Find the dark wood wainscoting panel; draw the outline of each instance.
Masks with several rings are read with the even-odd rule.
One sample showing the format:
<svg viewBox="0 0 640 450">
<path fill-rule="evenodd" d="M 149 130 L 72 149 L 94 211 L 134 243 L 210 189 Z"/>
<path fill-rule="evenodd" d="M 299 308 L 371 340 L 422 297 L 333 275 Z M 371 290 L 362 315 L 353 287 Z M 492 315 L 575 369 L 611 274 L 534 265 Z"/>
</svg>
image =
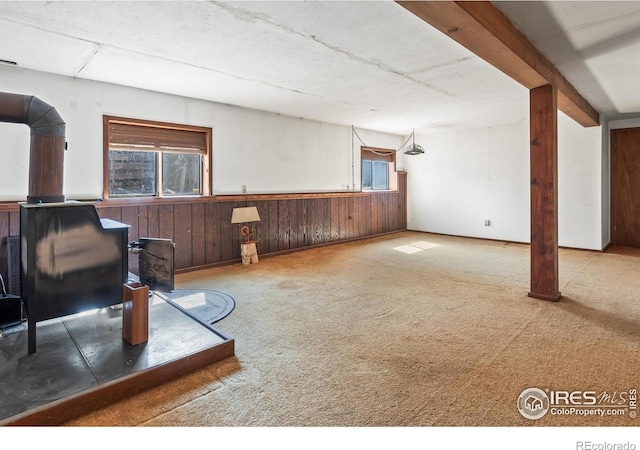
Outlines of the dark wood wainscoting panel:
<svg viewBox="0 0 640 450">
<path fill-rule="evenodd" d="M 265 206 L 268 213 L 268 220 L 266 221 L 261 220 L 259 225 L 257 228 L 259 237 L 261 242 L 259 247 L 261 252 L 268 253 L 273 253 L 278 251 L 279 236 L 278 229 L 279 220 L 278 213 L 278 200 L 271 200 L 266 202 Z M 263 229 L 259 228 L 264 225 Z"/>
<path fill-rule="evenodd" d="M 294 228 L 298 220 L 298 202 L 289 200 L 277 200 L 277 209 L 271 211 L 276 217 L 268 216 L 272 219 L 267 222 L 268 227 L 264 230 L 260 229 L 260 237 L 265 236 L 263 231 L 267 231 L 267 236 L 274 236 L 275 242 L 271 241 L 267 238 L 260 247 L 260 250 L 266 252 L 275 252 L 298 247 L 298 230 Z M 269 233 L 270 230 L 275 230 L 275 233 Z"/>
<path fill-rule="evenodd" d="M 191 212 L 192 216 L 191 220 L 192 224 L 191 242 L 192 248 L 192 260 L 191 262 L 192 266 L 202 266 L 206 264 L 205 239 L 206 226 L 205 217 L 205 205 L 201 203 L 198 203 L 193 205 Z"/>
<path fill-rule="evenodd" d="M 7 254 L 8 250 L 7 243 L 7 237 L 20 235 L 20 215 L 17 203 L 14 210 L 4 210 L 0 211 L 0 273 L 4 281 L 6 289 L 9 289 L 8 282 L 9 278 L 8 273 L 8 259 Z"/>
<path fill-rule="evenodd" d="M 129 242 L 139 239 L 139 210 L 140 208 L 136 206 L 128 206 L 126 207 L 122 207 L 120 213 L 121 221 L 129 226 L 128 234 Z M 129 271 L 138 274 L 138 257 L 128 252 L 128 263 Z"/>
<path fill-rule="evenodd" d="M 191 203 L 182 203 L 173 205 L 173 239 L 175 243 L 175 264 L 177 268 L 182 268 L 194 266 L 193 259 L 193 254 L 192 231 L 193 227 L 192 218 L 192 212 L 195 204 Z"/>
<path fill-rule="evenodd" d="M 147 207 L 148 235 L 142 237 L 147 237 L 156 238 L 160 236 L 159 227 L 159 205 L 148 205 Z"/>
<path fill-rule="evenodd" d="M 122 220 L 122 206 L 118 207 L 98 208 L 100 218 L 110 219 L 121 222 Z"/>
<path fill-rule="evenodd" d="M 330 234 L 329 241 L 338 241 L 340 238 L 340 217 L 339 204 L 337 199 L 330 199 Z"/>
<path fill-rule="evenodd" d="M 175 267 L 178 272 L 240 261 L 240 225 L 230 224 L 233 207 L 256 206 L 261 219 L 255 226 L 258 251 L 260 255 L 266 255 L 299 250 L 310 247 L 363 238 L 406 229 L 405 174 L 400 173 L 398 192 L 368 192 L 285 195 L 253 195 L 244 199 L 240 196 L 226 197 L 188 198 L 132 201 L 103 201 L 96 205 L 100 217 L 116 220 L 129 225 L 129 242 L 145 237 L 172 239 L 175 243 Z M 7 236 L 19 236 L 19 207 L 17 203 L 0 208 L 0 273 L 7 280 Z M 129 254 L 129 269 L 137 274 L 138 256 Z"/>
<path fill-rule="evenodd" d="M 1 254 L 0 261 L 0 274 L 7 283 L 8 278 L 7 261 L 7 241 L 6 237 L 10 236 L 9 227 L 9 220 L 10 212 L 0 212 L 0 236 L 2 237 L 0 241 L 0 250 Z"/>
<path fill-rule="evenodd" d="M 221 246 L 219 245 L 221 233 L 219 217 L 220 217 L 220 202 L 209 202 L 205 204 L 204 226 L 204 234 L 205 264 L 209 263 L 213 264 L 222 262 Z"/>
<path fill-rule="evenodd" d="M 174 204 L 163 204 L 159 205 L 158 212 L 158 236 L 151 236 L 156 237 L 171 239 L 175 239 L 174 232 L 175 223 L 174 220 Z"/>
</svg>

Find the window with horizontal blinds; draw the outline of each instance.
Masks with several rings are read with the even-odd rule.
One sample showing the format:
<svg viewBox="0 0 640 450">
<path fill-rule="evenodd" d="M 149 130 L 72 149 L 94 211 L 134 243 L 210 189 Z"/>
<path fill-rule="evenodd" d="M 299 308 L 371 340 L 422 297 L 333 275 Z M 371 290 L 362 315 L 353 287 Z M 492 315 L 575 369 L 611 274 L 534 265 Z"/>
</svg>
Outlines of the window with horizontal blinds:
<svg viewBox="0 0 640 450">
<path fill-rule="evenodd" d="M 167 151 L 175 153 L 189 153 L 207 155 L 207 133 L 196 129 L 186 129 L 166 128 L 129 123 L 109 121 L 108 139 L 110 150 L 147 151 Z"/>
<path fill-rule="evenodd" d="M 210 179 L 212 132 L 211 128 L 110 116 L 104 115 L 103 120 L 103 129 L 104 157 L 103 161 L 104 185 L 103 198 L 130 196 L 152 196 L 163 197 L 167 196 L 210 195 Z"/>
</svg>

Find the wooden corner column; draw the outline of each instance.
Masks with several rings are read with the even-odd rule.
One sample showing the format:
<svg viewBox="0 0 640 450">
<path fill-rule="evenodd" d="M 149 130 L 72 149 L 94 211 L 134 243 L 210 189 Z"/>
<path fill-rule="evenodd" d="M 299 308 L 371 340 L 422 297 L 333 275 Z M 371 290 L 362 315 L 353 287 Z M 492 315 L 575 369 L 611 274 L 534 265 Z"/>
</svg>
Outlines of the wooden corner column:
<svg viewBox="0 0 640 450">
<path fill-rule="evenodd" d="M 561 296 L 559 289 L 558 234 L 558 200 L 557 133 L 557 89 L 550 84 L 530 90 L 530 169 L 531 185 L 530 189 L 531 201 L 531 290 L 528 295 L 534 298 L 558 302 Z"/>
</svg>

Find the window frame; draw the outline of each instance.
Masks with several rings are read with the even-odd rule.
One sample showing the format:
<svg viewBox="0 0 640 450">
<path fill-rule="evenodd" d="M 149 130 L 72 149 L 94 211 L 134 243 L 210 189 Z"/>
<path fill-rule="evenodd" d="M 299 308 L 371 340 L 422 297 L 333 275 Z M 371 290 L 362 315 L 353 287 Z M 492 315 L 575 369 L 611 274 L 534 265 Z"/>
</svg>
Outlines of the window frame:
<svg viewBox="0 0 640 450">
<path fill-rule="evenodd" d="M 393 149 L 380 148 L 365 146 L 361 146 L 361 157 L 360 164 L 361 176 L 360 183 L 362 192 L 381 192 L 398 191 L 398 183 L 396 165 L 396 157 L 397 151 Z M 362 170 L 364 161 L 386 161 L 388 164 L 388 189 L 382 189 L 366 188 L 363 185 L 363 181 Z M 373 171 L 373 163 L 372 165 L 372 173 Z"/>
<path fill-rule="evenodd" d="M 139 198 L 151 198 L 202 197 L 211 195 L 212 139 L 212 129 L 208 127 L 181 124 L 148 120 L 107 115 L 103 115 L 103 199 Z M 171 152 L 170 150 L 145 150 L 156 155 L 156 162 L 155 173 L 156 179 L 155 194 L 111 195 L 109 191 L 110 170 L 109 157 L 111 138 L 111 124 L 119 124 L 154 128 L 162 130 L 171 130 L 192 132 L 204 134 L 206 148 L 204 152 L 194 151 Z M 165 153 L 174 153 L 197 154 L 201 155 L 201 194 L 183 194 L 167 195 L 162 192 L 162 179 L 163 175 L 162 156 Z"/>
</svg>

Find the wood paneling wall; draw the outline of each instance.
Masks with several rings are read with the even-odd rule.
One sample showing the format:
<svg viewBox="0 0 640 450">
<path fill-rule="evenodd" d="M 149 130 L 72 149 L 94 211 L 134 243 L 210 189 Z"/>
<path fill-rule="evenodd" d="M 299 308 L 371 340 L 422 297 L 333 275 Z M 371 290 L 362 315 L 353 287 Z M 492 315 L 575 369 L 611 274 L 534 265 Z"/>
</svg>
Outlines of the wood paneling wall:
<svg viewBox="0 0 640 450">
<path fill-rule="evenodd" d="M 0 273 L 4 280 L 6 289 L 9 289 L 8 283 L 7 256 L 7 241 L 6 237 L 11 236 L 20 236 L 20 212 L 17 204 L 14 204 L 11 209 L 0 209 Z"/>
<path fill-rule="evenodd" d="M 179 272 L 240 261 L 240 227 L 231 223 L 232 208 L 246 205 L 257 207 L 261 220 L 256 225 L 259 256 L 306 249 L 310 247 L 358 239 L 406 229 L 406 173 L 398 173 L 398 192 L 368 192 L 316 194 L 288 194 L 206 197 L 190 199 L 163 199 L 109 200 L 96 205 L 100 218 L 110 218 L 130 225 L 129 242 L 144 237 L 168 238 L 175 242 L 175 269 Z M 19 209 L 16 203 L 0 207 L 0 273 L 7 279 L 6 236 L 19 236 Z M 137 256 L 129 254 L 129 270 L 137 273 Z"/>
</svg>

